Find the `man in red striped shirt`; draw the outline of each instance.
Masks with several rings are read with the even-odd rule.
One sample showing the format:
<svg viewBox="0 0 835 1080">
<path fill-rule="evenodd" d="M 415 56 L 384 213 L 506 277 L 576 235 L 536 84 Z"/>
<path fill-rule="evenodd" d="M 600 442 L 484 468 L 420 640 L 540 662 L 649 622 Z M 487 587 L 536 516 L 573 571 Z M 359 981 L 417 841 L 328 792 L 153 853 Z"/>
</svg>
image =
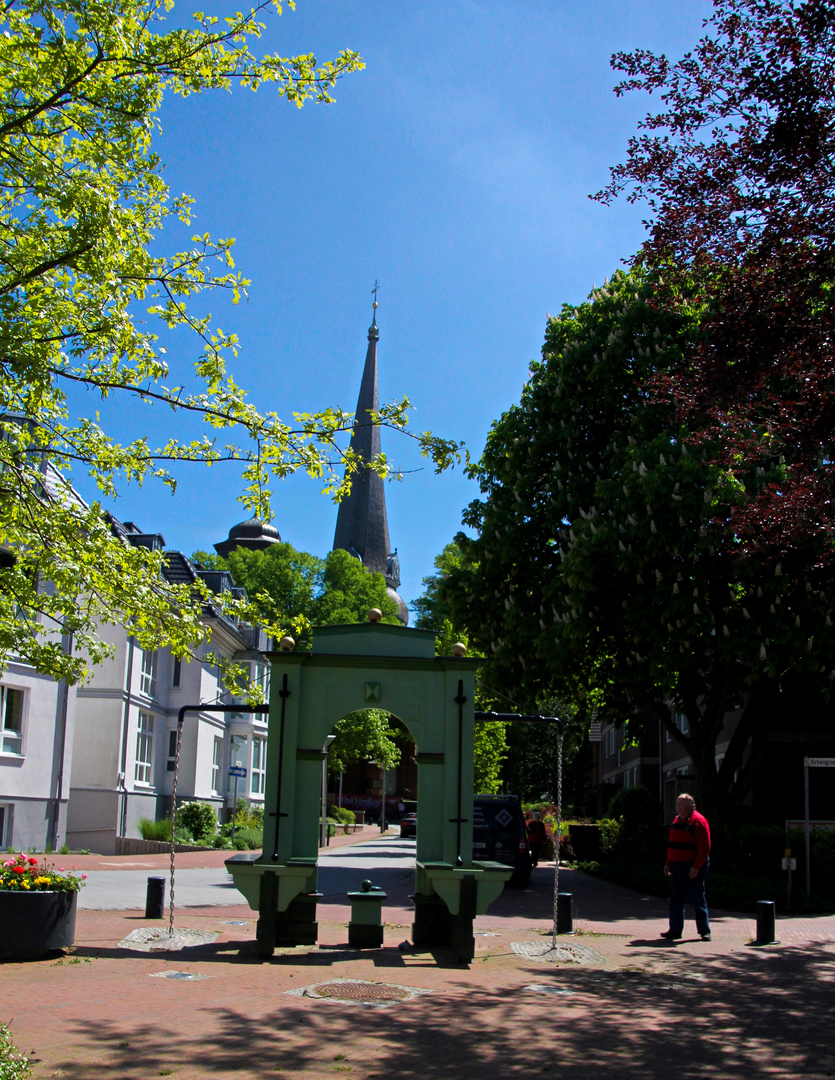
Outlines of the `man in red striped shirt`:
<svg viewBox="0 0 835 1080">
<path fill-rule="evenodd" d="M 669 940 L 681 939 L 683 933 L 685 902 L 689 901 L 694 907 L 697 930 L 702 940 L 709 941 L 711 937 L 705 890 L 705 881 L 709 866 L 710 831 L 707 819 L 696 810 L 696 803 L 691 795 L 682 792 L 676 800 L 677 816 L 670 827 L 665 870 L 671 881 L 671 896 L 669 910 L 669 929 L 660 936 Z"/>
</svg>

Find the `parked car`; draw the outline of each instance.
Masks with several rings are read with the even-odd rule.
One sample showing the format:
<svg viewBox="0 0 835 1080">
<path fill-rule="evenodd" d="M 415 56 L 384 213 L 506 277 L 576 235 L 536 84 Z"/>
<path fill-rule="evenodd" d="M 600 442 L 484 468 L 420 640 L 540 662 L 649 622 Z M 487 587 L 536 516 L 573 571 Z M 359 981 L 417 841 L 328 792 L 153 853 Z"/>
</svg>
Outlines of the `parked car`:
<svg viewBox="0 0 835 1080">
<path fill-rule="evenodd" d="M 479 795 L 474 798 L 473 823 L 473 859 L 494 861 L 515 867 L 508 884 L 512 887 L 525 888 L 529 882 L 532 866 L 525 822 L 518 797 L 505 795 Z"/>
<path fill-rule="evenodd" d="M 400 838 L 416 837 L 416 812 L 409 812 L 402 820 L 400 824 Z"/>
</svg>

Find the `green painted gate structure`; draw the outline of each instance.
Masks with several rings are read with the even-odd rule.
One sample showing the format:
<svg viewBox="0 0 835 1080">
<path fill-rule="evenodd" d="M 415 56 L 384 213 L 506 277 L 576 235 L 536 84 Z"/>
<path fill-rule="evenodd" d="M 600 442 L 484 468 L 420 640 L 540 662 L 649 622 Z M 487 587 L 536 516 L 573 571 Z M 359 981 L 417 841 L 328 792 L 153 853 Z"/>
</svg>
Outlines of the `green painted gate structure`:
<svg viewBox="0 0 835 1080">
<path fill-rule="evenodd" d="M 316 943 L 318 931 L 316 918 L 320 799 L 325 739 L 338 719 L 355 710 L 376 707 L 394 715 L 408 728 L 417 746 L 418 808 L 417 854 L 413 940 L 415 947 L 455 949 L 460 959 L 471 960 L 474 952 L 473 921 L 499 895 L 513 868 L 472 858 L 473 748 L 475 672 L 481 661 L 457 656 L 436 656 L 433 632 L 371 622 L 359 625 L 314 629 L 311 652 L 270 652 L 271 678 L 263 851 L 259 857 L 236 855 L 225 862 L 238 888 L 258 915 L 257 946 L 261 956 L 270 956 L 276 946 Z"/>
</svg>

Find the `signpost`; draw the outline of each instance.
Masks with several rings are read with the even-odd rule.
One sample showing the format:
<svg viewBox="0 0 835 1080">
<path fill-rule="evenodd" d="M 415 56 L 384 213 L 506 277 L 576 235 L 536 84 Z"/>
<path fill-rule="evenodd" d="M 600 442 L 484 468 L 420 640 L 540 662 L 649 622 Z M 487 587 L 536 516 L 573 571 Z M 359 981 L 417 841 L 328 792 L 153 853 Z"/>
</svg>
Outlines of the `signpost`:
<svg viewBox="0 0 835 1080">
<path fill-rule="evenodd" d="M 813 757 L 807 755 L 804 759 L 805 799 L 805 845 L 806 867 L 806 895 L 808 900 L 811 892 L 810 863 L 810 808 L 809 785 L 809 768 L 835 768 L 835 758 Z"/>
<path fill-rule="evenodd" d="M 235 819 L 237 811 L 237 801 L 238 779 L 247 777 L 247 770 L 244 766 L 237 765 L 230 765 L 228 769 L 228 774 L 234 778 L 234 798 L 232 819 L 231 842 L 234 848 L 235 830 Z"/>
</svg>

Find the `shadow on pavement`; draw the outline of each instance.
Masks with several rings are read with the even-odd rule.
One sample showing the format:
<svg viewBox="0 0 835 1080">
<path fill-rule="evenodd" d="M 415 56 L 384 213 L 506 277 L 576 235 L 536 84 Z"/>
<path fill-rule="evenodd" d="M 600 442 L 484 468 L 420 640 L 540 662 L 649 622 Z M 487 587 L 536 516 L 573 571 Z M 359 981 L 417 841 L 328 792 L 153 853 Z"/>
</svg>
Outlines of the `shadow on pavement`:
<svg viewBox="0 0 835 1080">
<path fill-rule="evenodd" d="M 498 989 L 487 976 L 476 986 L 471 975 L 451 973 L 430 994 L 386 1008 L 276 994 L 265 1009 L 252 1000 L 229 1005 L 219 985 L 215 996 L 200 995 L 188 984 L 172 984 L 168 1010 L 115 1022 L 89 1018 L 73 1024 L 72 1041 L 85 1046 L 85 1061 L 74 1061 L 69 1053 L 57 1063 L 65 1080 L 86 1080 L 102 1066 L 122 1078 L 147 1078 L 168 1069 L 199 1077 L 323 1076 L 342 1071 L 355 1077 L 407 1080 L 466 1080 L 559 1073 L 560 1080 L 611 1080 L 612 1076 L 702 1080 L 706 1077 L 823 1078 L 835 1072 L 831 1035 L 835 1003 L 833 952 L 819 945 L 765 953 L 745 952 L 696 960 L 676 954 L 675 970 L 602 969 L 532 964 L 521 967 L 513 985 Z M 390 983 L 421 985 L 422 971 L 398 970 Z M 299 972 L 298 990 L 318 981 Z"/>
</svg>

